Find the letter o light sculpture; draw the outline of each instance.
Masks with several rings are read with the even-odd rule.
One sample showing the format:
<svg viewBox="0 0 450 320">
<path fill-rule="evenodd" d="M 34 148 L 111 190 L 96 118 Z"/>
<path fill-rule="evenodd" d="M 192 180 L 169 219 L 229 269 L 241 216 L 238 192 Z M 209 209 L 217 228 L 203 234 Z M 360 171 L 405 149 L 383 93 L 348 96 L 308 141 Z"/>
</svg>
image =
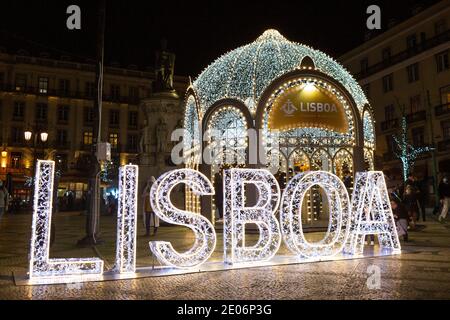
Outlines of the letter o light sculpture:
<svg viewBox="0 0 450 320">
<path fill-rule="evenodd" d="M 281 228 L 284 240 L 289 250 L 295 254 L 300 258 L 315 258 L 320 257 L 329 258 L 341 252 L 345 245 L 349 236 L 351 223 L 350 214 L 350 202 L 348 194 L 344 184 L 337 176 L 331 173 L 323 171 L 316 171 L 312 172 L 300 173 L 290 180 L 282 196 L 280 212 Z M 330 213 L 330 219 L 327 231 L 325 237 L 320 241 L 315 243 L 311 243 L 307 241 L 304 235 L 301 220 L 301 210 L 304 198 L 308 190 L 316 184 L 326 190 Z"/>
</svg>

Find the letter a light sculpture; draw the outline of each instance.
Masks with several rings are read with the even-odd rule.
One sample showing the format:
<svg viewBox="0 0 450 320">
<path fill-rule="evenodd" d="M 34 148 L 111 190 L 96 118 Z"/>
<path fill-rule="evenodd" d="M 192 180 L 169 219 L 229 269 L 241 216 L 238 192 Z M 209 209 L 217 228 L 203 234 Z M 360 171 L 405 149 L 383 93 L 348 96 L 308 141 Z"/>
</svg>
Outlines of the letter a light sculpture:
<svg viewBox="0 0 450 320">
<path fill-rule="evenodd" d="M 31 246 L 29 270 L 29 278 L 31 283 L 49 283 L 52 281 L 57 282 L 80 281 L 86 279 L 101 277 L 103 272 L 103 261 L 97 258 L 75 258 L 53 259 L 49 258 L 50 237 L 53 202 L 53 187 L 55 163 L 51 161 L 38 160 L 36 171 L 32 227 Z"/>
<path fill-rule="evenodd" d="M 364 239 L 366 235 L 374 234 L 378 236 L 381 249 L 390 249 L 394 254 L 402 252 L 391 207 L 383 173 L 379 171 L 374 171 L 357 173 L 354 186 L 354 190 L 352 200 L 352 223 L 350 237 L 347 245 L 345 249 L 346 252 L 355 255 L 362 255 L 364 247 Z"/>
</svg>

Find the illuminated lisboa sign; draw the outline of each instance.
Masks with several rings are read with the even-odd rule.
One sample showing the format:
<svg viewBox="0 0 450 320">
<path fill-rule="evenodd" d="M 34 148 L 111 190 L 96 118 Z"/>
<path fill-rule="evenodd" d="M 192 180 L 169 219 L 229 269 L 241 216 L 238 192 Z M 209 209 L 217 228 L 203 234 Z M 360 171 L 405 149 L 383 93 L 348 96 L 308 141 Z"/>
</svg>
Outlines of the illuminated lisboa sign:
<svg viewBox="0 0 450 320">
<path fill-rule="evenodd" d="M 343 182 L 335 175 L 324 171 L 314 171 L 301 173 L 291 179 L 282 195 L 275 177 L 266 169 L 230 169 L 224 171 L 224 217 L 223 236 L 224 262 L 220 270 L 264 265 L 273 261 L 271 265 L 279 264 L 276 255 L 282 241 L 291 252 L 290 263 L 297 263 L 363 257 L 364 237 L 369 234 L 378 235 L 382 254 L 398 254 L 401 250 L 383 173 L 373 171 L 357 173 L 351 202 Z M 187 184 L 197 196 L 214 195 L 214 188 L 208 178 L 199 172 L 191 169 L 180 169 L 163 174 L 152 187 L 149 195 L 152 208 L 160 219 L 168 223 L 190 228 L 196 237 L 193 245 L 187 252 L 177 252 L 168 241 L 150 241 L 149 248 L 166 270 L 199 271 L 207 262 L 216 248 L 217 236 L 212 223 L 204 216 L 176 208 L 171 201 L 171 193 L 178 184 Z M 104 263 L 100 258 L 83 259 L 79 258 L 53 259 L 49 257 L 49 246 L 53 191 L 54 161 L 39 161 L 37 165 L 28 284 L 61 283 L 100 280 L 104 279 Z M 136 273 L 136 246 L 138 167 L 133 165 L 120 167 L 119 178 L 119 196 L 116 255 L 115 267 L 107 273 L 126 275 L 131 279 Z M 329 225 L 323 240 L 315 243 L 308 242 L 304 235 L 300 216 L 303 200 L 308 190 L 317 185 L 324 189 L 329 205 Z M 259 239 L 255 245 L 246 246 L 245 224 L 256 224 L 259 231 Z M 257 191 L 256 205 L 251 206 L 246 205 L 245 188 L 251 184 Z M 279 219 L 274 215 L 279 210 Z"/>
</svg>

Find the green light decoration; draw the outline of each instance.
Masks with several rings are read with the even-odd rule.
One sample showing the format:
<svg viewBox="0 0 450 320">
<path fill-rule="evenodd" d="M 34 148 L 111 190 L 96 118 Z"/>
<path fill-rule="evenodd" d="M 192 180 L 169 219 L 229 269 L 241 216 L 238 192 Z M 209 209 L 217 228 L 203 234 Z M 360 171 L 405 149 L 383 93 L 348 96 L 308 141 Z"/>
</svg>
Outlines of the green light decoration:
<svg viewBox="0 0 450 320">
<path fill-rule="evenodd" d="M 411 170 L 414 165 L 416 159 L 420 154 L 432 151 L 435 149 L 428 146 L 424 146 L 420 147 L 411 145 L 408 141 L 407 133 L 408 129 L 407 120 L 404 114 L 401 119 L 401 132 L 397 135 L 393 135 L 393 138 L 398 150 L 399 151 L 394 151 L 395 156 L 400 159 L 402 163 L 403 175 L 404 181 L 406 181 Z"/>
</svg>

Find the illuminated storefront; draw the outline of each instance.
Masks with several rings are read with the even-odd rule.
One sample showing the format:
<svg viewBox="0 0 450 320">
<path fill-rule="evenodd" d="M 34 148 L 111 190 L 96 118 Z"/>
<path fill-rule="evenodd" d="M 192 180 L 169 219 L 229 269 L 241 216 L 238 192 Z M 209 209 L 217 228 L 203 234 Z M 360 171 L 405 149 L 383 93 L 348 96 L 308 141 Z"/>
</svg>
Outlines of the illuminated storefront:
<svg viewBox="0 0 450 320">
<path fill-rule="evenodd" d="M 256 41 L 225 54 L 205 69 L 187 91 L 185 121 L 185 126 L 187 130 L 185 160 L 188 168 L 199 170 L 212 180 L 219 179 L 223 168 L 236 167 L 271 168 L 282 188 L 297 172 L 320 170 L 332 172 L 341 178 L 346 174 L 351 177 L 357 172 L 375 169 L 373 156 L 375 146 L 374 125 L 372 111 L 360 86 L 344 68 L 326 54 L 303 45 L 289 41 L 276 30 L 267 30 Z M 320 219 L 320 214 L 324 209 L 320 188 L 312 187 L 301 218 L 306 225 Z M 186 205 L 188 209 L 205 215 L 213 221 L 217 218 L 216 207 L 218 203 L 213 197 L 203 197 L 201 201 L 187 190 Z M 252 148 L 248 129 L 254 129 L 256 133 L 257 148 Z M 212 150 L 209 164 L 202 158 L 203 150 Z M 211 131 L 219 132 L 219 135 L 209 135 Z"/>
</svg>

